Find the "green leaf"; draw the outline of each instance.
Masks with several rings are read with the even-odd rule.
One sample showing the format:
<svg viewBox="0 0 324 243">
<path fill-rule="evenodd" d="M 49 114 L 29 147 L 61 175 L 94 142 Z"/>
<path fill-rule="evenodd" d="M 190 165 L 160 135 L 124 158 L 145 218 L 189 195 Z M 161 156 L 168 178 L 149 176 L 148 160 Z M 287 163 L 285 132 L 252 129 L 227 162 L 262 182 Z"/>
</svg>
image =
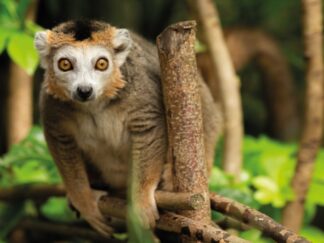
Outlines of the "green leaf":
<svg viewBox="0 0 324 243">
<path fill-rule="evenodd" d="M 307 226 L 308 227 L 304 227 L 301 231 L 300 234 L 311 242 L 314 243 L 322 243 L 324 238 L 324 232 L 321 230 L 315 227 Z"/>
<path fill-rule="evenodd" d="M 261 235 L 263 234 L 258 230 L 254 229 L 249 229 L 251 230 L 244 231 L 240 233 L 240 237 L 254 243 L 260 243 L 273 242 L 267 239 L 263 239 Z"/>
<path fill-rule="evenodd" d="M 0 55 L 3 52 L 7 45 L 7 43 L 10 37 L 11 36 L 17 33 L 17 31 L 15 29 L 11 28 L 0 27 Z"/>
<path fill-rule="evenodd" d="M 30 4 L 30 0 L 19 0 L 17 8 L 17 13 L 22 27 L 25 21 L 26 12 L 28 8 L 28 7 Z"/>
<path fill-rule="evenodd" d="M 285 198 L 282 197 L 278 186 L 271 178 L 263 176 L 258 176 L 253 179 L 252 183 L 257 189 L 257 190 L 254 195 L 254 197 L 258 202 L 262 204 L 266 204 L 270 203 L 275 207 L 283 207 L 286 201 Z"/>
<path fill-rule="evenodd" d="M 24 33 L 18 33 L 14 35 L 9 39 L 8 48 L 8 53 L 11 59 L 15 62 L 22 68 L 30 75 L 32 75 L 36 69 L 39 61 L 39 57 L 34 46 L 33 39 L 33 38 L 28 35 Z"/>
<path fill-rule="evenodd" d="M 307 197 L 307 201 L 314 203 L 318 205 L 324 206 L 324 199 L 323 195 L 324 189 L 324 181 L 317 180 L 313 180 L 313 182 L 311 183 Z"/>
<path fill-rule="evenodd" d="M 28 20 L 27 20 L 25 24 L 26 24 L 26 31 L 32 35 L 35 35 L 36 32 L 43 30 L 43 28 L 32 21 Z"/>
<path fill-rule="evenodd" d="M 27 137 L 21 142 L 11 147 L 10 151 L 4 156 L 0 165 L 0 186 L 5 187 L 30 183 L 42 182 L 51 183 L 60 183 L 61 179 L 59 175 L 56 167 L 49 153 L 42 131 L 39 127 L 33 127 L 33 128 Z"/>
<path fill-rule="evenodd" d="M 55 221 L 66 222 L 70 221 L 75 218 L 74 214 L 69 207 L 66 199 L 64 198 L 52 197 L 41 207 L 41 211 L 47 218 Z"/>
</svg>

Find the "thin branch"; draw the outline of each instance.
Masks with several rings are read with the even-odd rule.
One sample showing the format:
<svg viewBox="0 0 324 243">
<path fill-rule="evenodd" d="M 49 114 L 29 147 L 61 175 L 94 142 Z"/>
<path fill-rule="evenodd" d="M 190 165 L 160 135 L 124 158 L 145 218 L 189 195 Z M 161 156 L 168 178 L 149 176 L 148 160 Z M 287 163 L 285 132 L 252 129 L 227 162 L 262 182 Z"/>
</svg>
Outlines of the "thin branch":
<svg viewBox="0 0 324 243">
<path fill-rule="evenodd" d="M 157 223 L 157 227 L 159 229 L 184 235 L 200 242 L 209 242 L 207 243 L 214 242 L 220 242 L 243 243 L 249 242 L 238 237 L 231 235 L 225 231 L 214 227 L 209 224 L 203 224 L 199 222 L 177 214 L 173 213 L 163 213 Z"/>
<path fill-rule="evenodd" d="M 236 74 L 224 39 L 217 10 L 211 0 L 187 0 L 192 11 L 196 15 L 203 33 L 210 54 L 214 69 L 218 76 L 219 84 L 224 116 L 224 138 L 223 167 L 225 171 L 235 175 L 238 179 L 241 170 L 242 158 L 241 148 L 242 148 L 243 129 L 242 108 L 240 96 L 240 88 L 239 79 Z"/>
<path fill-rule="evenodd" d="M 198 221 L 193 220 L 186 217 L 175 214 L 174 213 L 162 212 L 159 219 L 157 223 L 157 228 L 166 231 L 181 234 L 194 240 L 198 240 L 202 242 L 221 242 L 221 240 L 226 240 L 226 242 L 241 243 L 248 242 L 237 237 L 229 235 L 228 233 L 220 229 L 215 228 L 209 224 L 204 224 Z M 126 201 L 122 199 L 108 197 L 106 196 L 100 200 L 99 204 L 99 208 L 103 215 L 108 216 L 124 219 L 126 218 Z"/>
<path fill-rule="evenodd" d="M 248 207 L 244 205 L 232 200 L 218 195 L 214 193 L 210 194 L 211 201 L 211 205 L 212 209 L 229 216 L 234 218 L 241 222 L 254 227 L 258 229 L 273 239 L 278 242 L 303 243 L 310 242 L 305 239 L 297 235 L 280 224 L 276 222 L 268 216 L 254 209 Z"/>
<path fill-rule="evenodd" d="M 29 184 L 31 185 L 26 185 L 16 186 L 8 188 L 0 188 L 0 200 L 7 201 L 12 201 L 30 199 L 35 199 L 33 200 L 42 199 L 47 199 L 48 197 L 57 196 L 65 196 L 65 190 L 63 185 L 43 185 Z"/>
<path fill-rule="evenodd" d="M 7 201 L 12 201 L 29 199 L 38 200 L 44 200 L 52 196 L 65 196 L 65 190 L 63 185 L 24 185 L 8 188 L 0 188 L 0 200 Z M 176 193 L 172 192 L 156 191 L 155 196 L 156 201 L 159 208 L 172 211 L 177 210 L 189 210 L 200 209 L 205 200 L 202 194 L 198 193 Z M 112 204 L 115 202 L 109 202 Z"/>
<path fill-rule="evenodd" d="M 92 240 L 96 242 L 106 242 L 109 240 L 109 242 L 114 242 L 118 243 L 125 242 L 127 241 L 123 241 L 111 238 L 111 239 L 108 239 L 100 235 L 100 234 L 93 230 L 88 228 L 78 226 L 63 224 L 65 223 L 56 223 L 44 221 L 36 219 L 24 219 L 19 223 L 17 227 L 27 230 L 43 232 L 47 234 L 60 235 L 68 237 L 71 237 L 87 239 Z"/>
<path fill-rule="evenodd" d="M 269 217 L 254 209 L 248 207 L 230 199 L 211 193 L 210 196 L 212 209 L 217 211 L 249 226 L 255 227 L 266 234 L 270 237 L 280 242 L 284 242 L 289 239 L 292 242 L 296 242 L 297 238 L 301 242 L 307 242 L 306 240 L 294 234 L 279 224 Z M 0 189 L 0 200 L 8 201 L 30 199 L 45 199 L 51 196 L 65 196 L 64 186 L 60 185 L 30 185 L 23 187 L 22 186 L 5 189 Z M 157 191 L 155 195 L 157 202 L 159 208 L 164 209 L 192 209 L 196 207 L 200 208 L 199 204 L 200 200 L 203 200 L 203 196 L 200 194 L 180 193 Z M 100 199 L 99 206 L 104 215 L 108 217 L 114 217 L 120 219 L 126 219 L 126 201 L 122 199 L 109 196 L 105 196 Z M 196 200 L 191 200 L 193 198 Z"/>
<path fill-rule="evenodd" d="M 298 232 L 302 224 L 304 213 L 304 206 L 309 186 L 313 173 L 315 159 L 320 145 L 322 141 L 323 119 L 323 52 L 322 43 L 322 0 L 301 0 L 304 13 L 303 17 L 304 43 L 305 55 L 307 63 L 307 69 L 306 80 L 307 84 L 306 95 L 306 107 L 304 125 L 301 141 L 298 153 L 298 159 L 295 174 L 292 180 L 292 187 L 295 193 L 295 199 L 287 204 L 283 211 L 283 224 L 295 231 Z"/>
</svg>

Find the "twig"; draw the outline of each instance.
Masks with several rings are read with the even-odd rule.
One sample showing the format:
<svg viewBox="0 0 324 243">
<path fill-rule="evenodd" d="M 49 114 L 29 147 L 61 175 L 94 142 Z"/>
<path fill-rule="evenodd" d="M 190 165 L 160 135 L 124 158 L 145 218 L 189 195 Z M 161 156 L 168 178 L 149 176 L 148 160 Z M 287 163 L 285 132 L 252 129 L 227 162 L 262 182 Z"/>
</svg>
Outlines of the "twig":
<svg viewBox="0 0 324 243">
<path fill-rule="evenodd" d="M 41 185 L 31 184 L 29 185 L 24 185 L 7 188 L 0 188 L 0 200 L 7 201 L 11 201 L 29 199 L 35 199 L 33 200 L 42 199 L 47 199 L 48 197 L 55 196 L 65 196 L 65 192 L 64 187 L 63 185 Z"/>
<path fill-rule="evenodd" d="M 298 153 L 298 159 L 295 174 L 292 180 L 292 187 L 295 193 L 295 199 L 287 204 L 283 211 L 283 224 L 295 231 L 298 232 L 302 224 L 304 213 L 304 206 L 306 197 L 313 172 L 315 159 L 320 145 L 322 141 L 323 119 L 323 69 L 322 26 L 322 0 L 301 0 L 304 13 L 303 17 L 304 31 L 304 46 L 307 65 L 306 84 L 307 82 L 306 96 L 306 100 L 304 124 L 301 141 Z"/>
<path fill-rule="evenodd" d="M 0 189 L 0 200 L 6 201 L 10 201 L 30 199 L 36 200 L 40 199 L 44 200 L 52 196 L 65 196 L 65 191 L 63 185 L 25 185 L 21 186 L 17 186 L 9 188 L 5 188 Z M 158 207 L 163 209 L 172 211 L 177 210 L 187 210 L 200 209 L 205 200 L 202 194 L 198 193 L 176 193 L 172 192 L 156 191 L 155 196 L 157 203 Z M 107 202 L 113 205 L 115 202 Z"/>
<path fill-rule="evenodd" d="M 225 231 L 214 227 L 208 224 L 203 224 L 196 221 L 183 216 L 172 213 L 163 213 L 157 223 L 157 227 L 162 230 L 176 233 L 185 235 L 195 240 L 202 242 L 214 243 L 219 242 L 244 243 L 249 242 L 238 237 L 231 235 Z"/>
<path fill-rule="evenodd" d="M 62 236 L 81 238 L 92 240 L 96 242 L 106 242 L 109 240 L 109 242 L 117 242 L 115 243 L 126 242 L 112 238 L 108 239 L 100 235 L 95 231 L 91 229 L 88 228 L 71 225 L 69 225 L 61 223 L 55 223 L 33 219 L 24 219 L 19 223 L 17 227 L 22 228 L 28 230 L 36 231 L 40 231 L 46 233 L 57 235 L 64 235 Z"/>
<path fill-rule="evenodd" d="M 172 211 L 179 210 L 194 210 L 200 209 L 202 208 L 205 201 L 205 197 L 202 194 L 198 193 L 185 193 L 177 192 L 179 193 L 172 192 L 156 191 L 155 196 L 156 202 L 157 200 L 158 207 L 163 209 Z"/>
<path fill-rule="evenodd" d="M 254 209 L 248 207 L 244 205 L 232 200 L 218 195 L 212 192 L 210 195 L 212 209 L 229 216 L 234 218 L 246 224 L 254 227 L 258 229 L 270 237 L 278 242 L 301 243 L 305 243 L 310 242 L 305 239 L 297 235 L 280 224 L 276 222 L 268 216 Z"/>
</svg>

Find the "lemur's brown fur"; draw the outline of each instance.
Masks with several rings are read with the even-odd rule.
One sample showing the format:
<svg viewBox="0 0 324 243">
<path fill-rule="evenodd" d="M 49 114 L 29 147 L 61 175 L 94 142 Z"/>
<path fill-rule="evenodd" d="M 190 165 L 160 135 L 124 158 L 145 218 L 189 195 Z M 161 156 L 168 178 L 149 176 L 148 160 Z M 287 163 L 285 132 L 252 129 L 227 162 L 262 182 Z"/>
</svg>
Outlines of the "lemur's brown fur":
<svg viewBox="0 0 324 243">
<path fill-rule="evenodd" d="M 109 231 L 105 225 L 104 220 L 97 207 L 97 200 L 102 193 L 92 189 L 105 188 L 110 192 L 126 190 L 128 184 L 131 189 L 129 194 L 132 201 L 138 211 L 145 226 L 153 225 L 158 216 L 154 198 L 154 191 L 158 188 L 172 191 L 171 167 L 166 164 L 167 134 L 164 108 L 162 94 L 158 56 L 154 46 L 136 35 L 132 34 L 133 44 L 125 62 L 121 67 L 114 70 L 111 77 L 115 80 L 95 103 L 90 104 L 77 102 L 69 99 L 57 84 L 52 65 L 47 68 L 41 96 L 41 115 L 47 142 L 65 184 L 68 197 L 75 208 L 80 211 L 81 215 L 97 229 L 104 234 Z M 91 38 L 80 40 L 75 40 L 73 29 L 74 22 L 69 22 L 59 26 L 48 32 L 48 40 L 51 50 L 47 58 L 50 64 L 53 52 L 62 45 L 79 45 L 104 44 L 114 55 L 114 48 L 111 41 L 116 29 L 105 23 L 95 22 L 89 23 L 97 27 L 95 32 L 91 33 Z M 204 128 L 204 135 L 208 168 L 211 168 L 219 123 L 217 109 L 209 91 L 206 85 L 200 80 L 200 90 L 202 101 Z"/>
</svg>

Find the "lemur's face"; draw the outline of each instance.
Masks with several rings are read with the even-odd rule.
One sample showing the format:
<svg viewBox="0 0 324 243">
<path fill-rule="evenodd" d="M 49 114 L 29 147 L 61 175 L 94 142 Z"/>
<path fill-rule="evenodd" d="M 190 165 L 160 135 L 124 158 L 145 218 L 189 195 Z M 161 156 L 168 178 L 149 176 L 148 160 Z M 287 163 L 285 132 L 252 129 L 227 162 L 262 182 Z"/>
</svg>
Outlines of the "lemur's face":
<svg viewBox="0 0 324 243">
<path fill-rule="evenodd" d="M 73 46 L 66 45 L 56 50 L 51 64 L 57 80 L 66 91 L 71 99 L 83 102 L 95 99 L 103 94 L 105 90 L 105 87 L 109 86 L 109 82 L 112 82 L 111 77 L 115 63 L 113 62 L 112 55 L 105 47 L 97 45 Z"/>
<path fill-rule="evenodd" d="M 70 100 L 78 102 L 84 102 L 94 100 L 104 96 L 111 98 L 115 96 L 120 88 L 124 87 L 125 82 L 123 82 L 119 67 L 125 62 L 128 55 L 132 41 L 128 31 L 125 29 L 117 29 L 106 24 L 98 22 L 77 22 L 67 22 L 51 30 L 36 33 L 35 40 L 35 45 L 40 55 L 42 67 L 47 70 L 46 91 L 52 95 L 63 100 Z"/>
</svg>

